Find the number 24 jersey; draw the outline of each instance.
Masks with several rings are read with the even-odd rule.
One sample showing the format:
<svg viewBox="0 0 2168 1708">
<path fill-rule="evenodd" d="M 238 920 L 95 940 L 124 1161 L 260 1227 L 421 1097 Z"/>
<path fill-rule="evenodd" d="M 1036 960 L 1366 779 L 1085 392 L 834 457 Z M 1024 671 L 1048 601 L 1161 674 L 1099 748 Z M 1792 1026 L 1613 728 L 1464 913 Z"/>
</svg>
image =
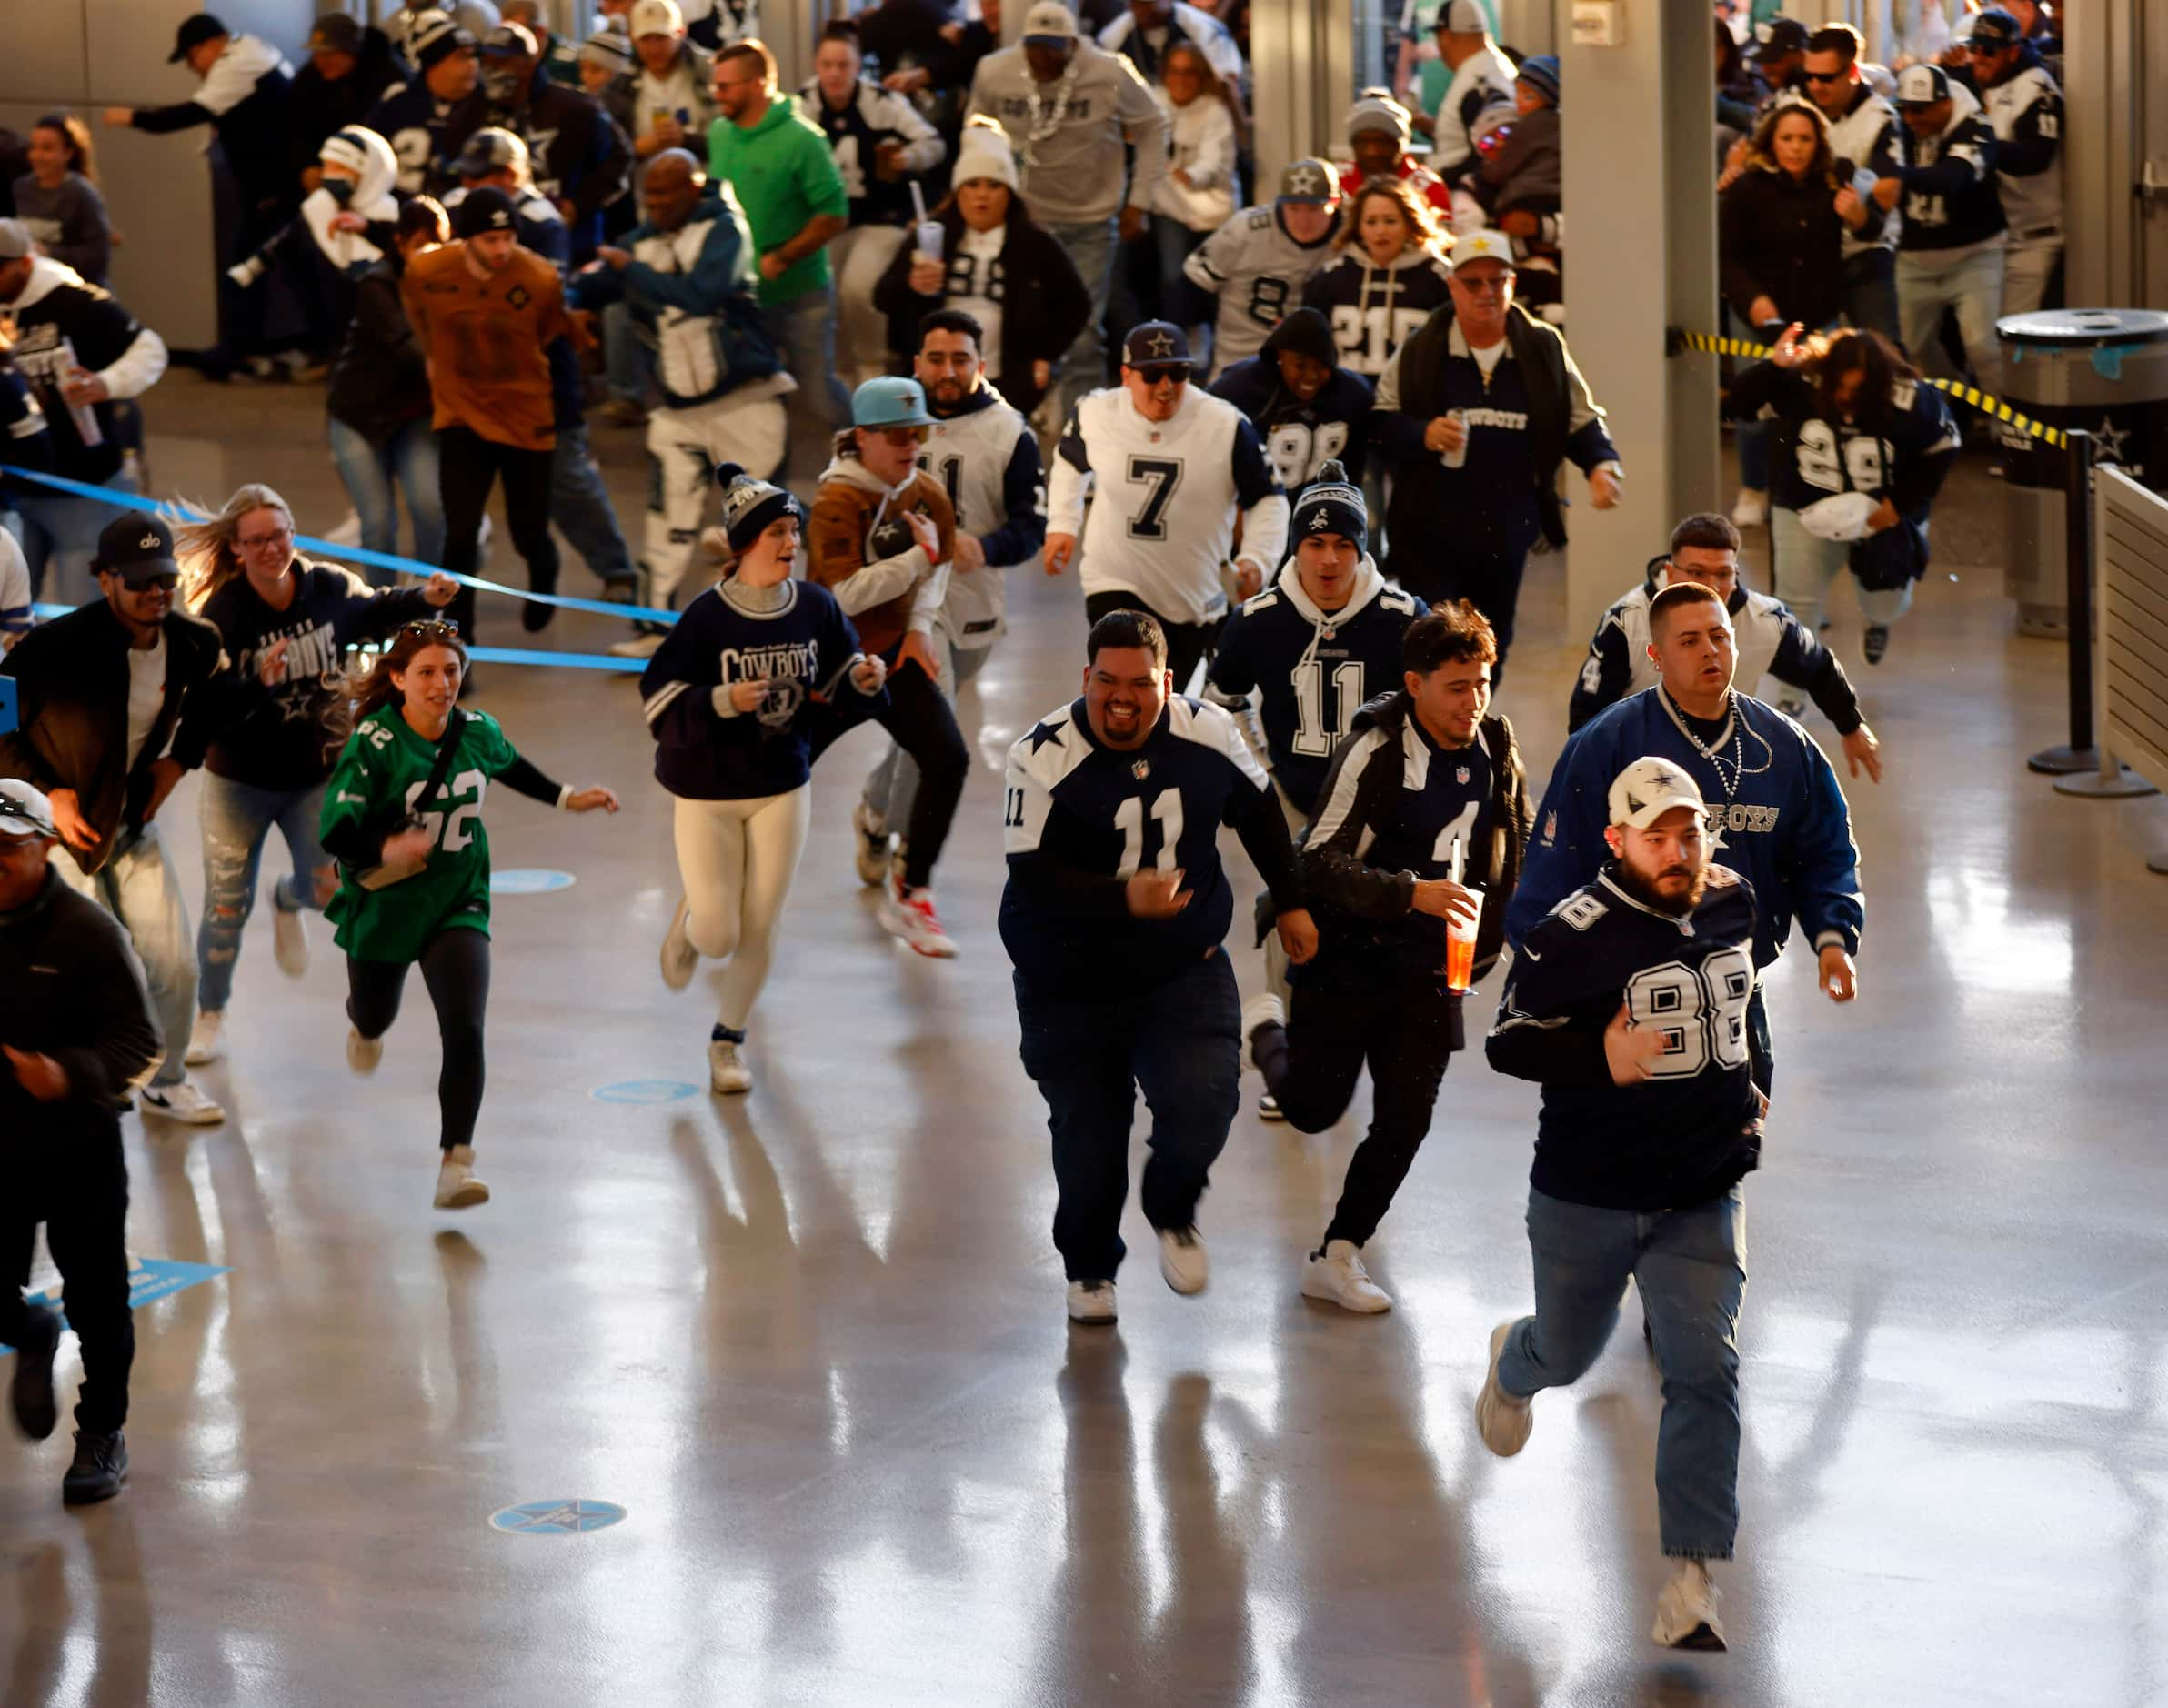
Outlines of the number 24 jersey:
<svg viewBox="0 0 2168 1708">
<path fill-rule="evenodd" d="M 1746 1020 L 1757 978 L 1751 951 L 1757 907 L 1751 884 L 1726 867 L 1712 865 L 1702 902 L 1684 919 L 1648 907 L 1620 885 L 1611 868 L 1558 904 L 1527 936 L 1516 957 L 1486 1049 L 1494 1069 L 1541 1082 L 1542 1100 L 1531 1185 L 1565 1201 L 1644 1211 L 1686 1207 L 1720 1195 L 1757 1165 L 1761 1145 Z M 1635 1027 L 1661 1029 L 1666 1043 L 1644 1080 L 1621 1088 L 1610 1078 L 1602 1034 L 1623 1003 Z"/>
</svg>

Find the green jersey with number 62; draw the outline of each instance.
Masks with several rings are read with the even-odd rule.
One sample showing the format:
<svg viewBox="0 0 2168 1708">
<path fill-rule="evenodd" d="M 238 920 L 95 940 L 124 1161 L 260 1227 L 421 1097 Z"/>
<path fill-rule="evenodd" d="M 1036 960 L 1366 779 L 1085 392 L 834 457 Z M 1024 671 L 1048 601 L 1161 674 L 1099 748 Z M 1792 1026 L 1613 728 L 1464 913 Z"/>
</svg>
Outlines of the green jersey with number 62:
<svg viewBox="0 0 2168 1708">
<path fill-rule="evenodd" d="M 518 756 L 494 718 L 484 712 L 461 714 L 457 750 L 421 818 L 435 838 L 425 871 L 381 890 L 364 890 L 348 871 L 326 913 L 336 927 L 336 942 L 348 955 L 363 960 L 412 961 L 442 929 L 489 929 L 489 843 L 481 816 L 487 783 L 517 763 Z M 347 742 L 326 786 L 320 833 L 328 839 L 346 827 L 390 826 L 413 809 L 437 764 L 439 750 L 411 728 L 396 707 L 386 707 L 362 721 Z"/>
</svg>

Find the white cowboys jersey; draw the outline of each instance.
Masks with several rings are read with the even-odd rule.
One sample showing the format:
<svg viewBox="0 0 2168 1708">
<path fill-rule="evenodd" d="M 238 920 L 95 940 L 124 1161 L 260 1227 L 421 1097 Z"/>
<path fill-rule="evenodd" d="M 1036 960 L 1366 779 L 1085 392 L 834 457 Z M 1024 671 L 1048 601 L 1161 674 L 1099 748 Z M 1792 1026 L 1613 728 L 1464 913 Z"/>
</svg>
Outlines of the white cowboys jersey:
<svg viewBox="0 0 2168 1708">
<path fill-rule="evenodd" d="M 2054 80 L 2043 66 L 2034 65 L 2002 84 L 1983 91 L 1984 110 L 2000 143 L 2042 143 L 2053 145 L 2051 162 L 2040 172 L 2021 176 L 2000 170 L 1997 176 L 2002 206 L 2013 243 L 2046 233 L 2062 236 L 2063 215 L 2063 165 L 2060 128 L 2064 102 Z"/>
<path fill-rule="evenodd" d="M 1080 535 L 1083 590 L 1130 592 L 1171 622 L 1195 624 L 1216 620 L 1228 609 L 1220 569 L 1231 548 L 1237 510 L 1244 515 L 1243 556 L 1276 567 L 1284 556 L 1289 502 L 1271 474 L 1254 429 L 1239 409 L 1192 384 L 1170 421 L 1151 423 L 1138 412 L 1127 390 L 1118 387 L 1089 393 L 1073 411 L 1053 462 L 1048 531 Z M 1083 517 L 1087 492 L 1094 495 L 1088 521 Z"/>
<path fill-rule="evenodd" d="M 1183 266 L 1187 279 L 1215 296 L 1218 305 L 1213 340 L 1212 378 L 1234 362 L 1257 354 L 1273 329 L 1300 302 L 1306 282 L 1332 258 L 1330 234 L 1311 245 L 1298 244 L 1281 226 L 1273 205 L 1268 204 L 1240 211 L 1192 253 Z"/>
<path fill-rule="evenodd" d="M 1864 97 L 1830 126 L 1830 143 L 1833 157 L 1852 160 L 1856 172 L 1876 178 L 1896 176 L 1902 164 L 1896 131 L 1902 125 L 1892 105 L 1881 95 L 1862 88 Z M 1862 240 L 1847 228 L 1842 235 L 1842 255 L 1847 259 L 1877 247 L 1895 249 L 1902 228 L 1902 211 L 1886 210 L 1879 236 Z M 1864 200 L 1872 186 L 1861 187 L 1857 176 L 1853 186 Z"/>
<path fill-rule="evenodd" d="M 957 531 L 984 538 L 1009 520 L 1006 478 L 1019 439 L 1032 437 L 1024 417 L 999 398 L 983 408 L 936 421 L 922 457 L 923 466 L 944 487 L 955 510 Z M 971 651 L 991 645 L 1005 628 L 1007 573 L 1011 566 L 989 560 L 972 573 L 950 573 L 941 620 L 958 648 Z M 1045 482 L 1041 478 L 1035 497 L 1041 513 L 1045 507 Z"/>
<path fill-rule="evenodd" d="M 1789 608 L 1773 596 L 1748 588 L 1743 607 L 1731 614 L 1735 642 L 1734 682 L 1746 691 L 1761 681 L 1776 657 L 1789 624 L 1796 621 Z M 1599 623 L 1599 642 L 1604 630 L 1615 628 L 1621 634 L 1632 673 L 1618 698 L 1654 687 L 1659 678 L 1655 663 L 1649 658 L 1651 588 L 1643 583 L 1609 608 Z M 1595 692 L 1601 672 L 1601 661 L 1594 647 L 1581 674 L 1584 690 Z"/>
</svg>

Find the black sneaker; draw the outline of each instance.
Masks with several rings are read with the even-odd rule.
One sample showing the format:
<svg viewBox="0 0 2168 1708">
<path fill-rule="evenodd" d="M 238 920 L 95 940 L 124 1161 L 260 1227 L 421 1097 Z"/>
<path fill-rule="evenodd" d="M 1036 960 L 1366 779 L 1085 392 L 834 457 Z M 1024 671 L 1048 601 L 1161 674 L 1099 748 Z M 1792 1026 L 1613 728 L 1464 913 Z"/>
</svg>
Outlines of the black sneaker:
<svg viewBox="0 0 2168 1708">
<path fill-rule="evenodd" d="M 127 1479 L 128 1461 L 124 1432 L 100 1434 L 78 1430 L 75 1437 L 77 1444 L 74 1461 L 63 1482 L 63 1502 L 72 1505 L 88 1504 L 109 1500 L 118 1493 Z"/>
<path fill-rule="evenodd" d="M 530 634 L 538 633 L 547 628 L 554 622 L 557 613 L 555 606 L 530 600 L 522 603 L 521 620 L 524 630 Z"/>
<path fill-rule="evenodd" d="M 1890 628 L 1886 625 L 1868 625 L 1863 632 L 1862 649 L 1866 662 L 1871 665 L 1879 665 L 1885 656 L 1890 638 Z"/>
<path fill-rule="evenodd" d="M 14 1415 L 27 1438 L 38 1442 L 49 1438 L 55 1426 L 57 1414 L 52 1369 L 63 1325 L 59 1313 L 42 1304 L 26 1303 L 25 1322 L 11 1389 Z"/>
</svg>

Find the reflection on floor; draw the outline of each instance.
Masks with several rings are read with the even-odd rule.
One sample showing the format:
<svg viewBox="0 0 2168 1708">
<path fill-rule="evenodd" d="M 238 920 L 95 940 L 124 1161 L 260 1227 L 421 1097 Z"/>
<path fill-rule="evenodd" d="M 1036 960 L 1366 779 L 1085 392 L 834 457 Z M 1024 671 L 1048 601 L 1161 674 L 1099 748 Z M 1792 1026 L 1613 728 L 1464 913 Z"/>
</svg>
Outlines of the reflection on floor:
<svg viewBox="0 0 2168 1708">
<path fill-rule="evenodd" d="M 1204 1208 L 1213 1286 L 1186 1301 L 1132 1262 L 1119 1332 L 1070 1332 L 1062 1321 L 1042 1114 L 1021 1071 L 995 909 L 999 755 L 1020 727 L 1074 691 L 1081 627 L 1075 588 L 1018 573 L 1015 627 L 963 708 L 978 761 L 940 890 L 964 958 L 937 966 L 894 949 L 851 872 L 847 819 L 870 735 L 826 764 L 778 970 L 748 1048 L 758 1087 L 743 1103 L 597 1101 L 606 1084 L 701 1080 L 710 987 L 670 996 L 654 960 L 676 892 L 666 815 L 629 683 L 576 672 L 489 669 L 481 700 L 546 768 L 626 792 L 621 818 L 571 819 L 493 798 L 489 823 L 499 866 L 572 872 L 576 888 L 498 901 L 492 1080 L 480 1150 L 497 1201 L 457 1220 L 430 1211 L 436 1040 L 417 991 L 374 1081 L 344 1070 L 341 970 L 320 927 L 307 980 L 282 980 L 261 919 L 246 944 L 227 1063 L 204 1074 L 235 1118 L 216 1131 L 129 1127 L 134 1251 L 232 1269 L 140 1314 L 131 1489 L 106 1509 L 61 1512 L 64 1442 L 0 1452 L 0 1693 L 9 1703 L 2137 1703 L 2168 1697 L 2168 1256 L 2159 1112 L 2168 889 L 2142 867 L 2164 809 L 2058 799 L 2020 757 L 2059 738 L 2061 650 L 2012 637 L 1994 562 L 2000 494 L 1968 467 L 1937 516 L 1937 571 L 1879 670 L 1859 664 L 1857 616 L 1842 601 L 1837 636 L 1892 758 L 1885 783 L 1854 789 L 1872 920 L 1860 1004 L 1832 1010 L 1796 953 L 1775 977 L 1779 1094 L 1766 1169 L 1752 1181 L 1742 1556 L 1722 1574 L 1733 1653 L 1674 1658 L 1646 1636 L 1660 1574 L 1650 1473 L 1658 1399 L 1633 1321 L 1579 1392 L 1541 1399 L 1531 1448 L 1509 1463 L 1483 1452 L 1470 1421 L 1487 1330 L 1529 1294 L 1521 1213 L 1533 1095 L 1464 1056 L 1450 1073 L 1435 1134 L 1370 1255 L 1399 1309 L 1358 1320 L 1304 1302 L 1295 1287 L 1359 1126 L 1311 1141 L 1242 1115 Z M 269 479 L 320 529 L 343 508 L 316 436 L 320 392 L 211 390 L 176 375 L 156 397 L 156 487 L 215 500 L 243 479 Z M 1507 708 L 1547 766 L 1581 639 L 1561 632 L 1555 566 L 1533 577 Z M 514 1503 L 582 1499 L 622 1504 L 625 1522 L 578 1536 L 504 1535 L 488 1516 Z M 638 517 L 637 434 L 602 437 L 623 515 Z M 196 894 L 193 784 L 166 814 Z M 613 626 L 575 616 L 545 639 L 597 648 Z"/>
</svg>

